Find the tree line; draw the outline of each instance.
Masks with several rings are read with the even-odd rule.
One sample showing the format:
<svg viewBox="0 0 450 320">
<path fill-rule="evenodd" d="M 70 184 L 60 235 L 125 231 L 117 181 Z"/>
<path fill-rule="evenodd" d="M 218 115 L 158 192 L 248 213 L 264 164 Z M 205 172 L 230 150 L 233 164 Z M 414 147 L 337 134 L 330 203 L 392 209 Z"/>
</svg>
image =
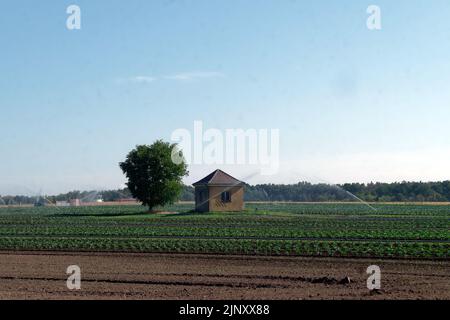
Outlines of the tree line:
<svg viewBox="0 0 450 320">
<path fill-rule="evenodd" d="M 450 180 L 441 182 L 410 182 L 388 183 L 348 183 L 339 185 L 321 184 L 314 184 L 307 182 L 301 182 L 289 185 L 275 184 L 245 185 L 245 201 L 279 201 L 312 202 L 339 201 L 351 201 L 357 198 L 370 202 L 450 202 Z M 112 202 L 132 198 L 130 191 L 126 188 L 117 190 L 93 191 L 74 191 L 54 196 L 0 196 L 0 205 L 35 204 L 39 201 L 46 203 L 56 203 L 56 201 L 69 201 L 75 199 L 79 199 L 84 202 L 93 202 L 101 199 L 106 202 Z M 184 185 L 179 200 L 182 201 L 195 201 L 194 187 Z"/>
<path fill-rule="evenodd" d="M 306 182 L 302 182 L 291 185 L 283 185 L 267 184 L 252 186 L 246 186 L 246 191 L 245 196 L 247 201 L 287 201 L 310 202 L 339 201 L 347 201 L 359 199 L 370 202 L 450 202 L 450 181 L 444 181 L 442 182 L 409 182 L 387 183 L 348 183 L 339 185 L 321 184 L 313 184 Z"/>
</svg>

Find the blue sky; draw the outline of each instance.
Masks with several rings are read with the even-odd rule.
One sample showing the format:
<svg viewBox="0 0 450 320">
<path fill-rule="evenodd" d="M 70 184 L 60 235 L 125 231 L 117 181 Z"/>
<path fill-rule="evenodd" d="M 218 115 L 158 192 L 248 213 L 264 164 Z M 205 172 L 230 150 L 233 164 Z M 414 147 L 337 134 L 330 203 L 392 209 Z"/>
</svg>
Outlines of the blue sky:
<svg viewBox="0 0 450 320">
<path fill-rule="evenodd" d="M 355 0 L 337 1 L 251 0 L 71 1 L 51 0 L 41 1 L 3 1 L 0 10 L 0 113 L 0 194 L 41 192 L 56 193 L 74 189 L 100 189 L 121 187 L 125 181 L 117 165 L 136 144 L 149 144 L 160 138 L 168 140 L 176 128 L 192 129 L 194 120 L 202 120 L 205 127 L 222 129 L 233 128 L 280 129 L 280 173 L 272 177 L 255 177 L 255 182 L 294 182 L 298 180 L 324 181 L 334 183 L 357 181 L 445 180 L 450 178 L 450 127 L 447 122 L 450 117 L 450 3 L 446 0 L 420 1 L 367 1 Z M 66 9 L 71 3 L 81 7 L 82 30 L 69 31 L 66 27 Z M 371 31 L 366 28 L 367 8 L 371 3 L 381 7 L 382 30 Z M 194 165 L 185 183 L 191 183 L 214 168 Z M 249 175 L 248 167 L 225 168 L 240 178 Z"/>
</svg>

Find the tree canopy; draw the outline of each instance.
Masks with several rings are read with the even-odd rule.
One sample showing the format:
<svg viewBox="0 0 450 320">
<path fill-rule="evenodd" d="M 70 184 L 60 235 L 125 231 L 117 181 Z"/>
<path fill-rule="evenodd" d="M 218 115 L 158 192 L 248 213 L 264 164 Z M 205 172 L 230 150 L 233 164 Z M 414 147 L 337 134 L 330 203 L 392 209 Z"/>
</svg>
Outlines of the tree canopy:
<svg viewBox="0 0 450 320">
<path fill-rule="evenodd" d="M 126 160 L 120 163 L 120 167 L 128 179 L 127 186 L 132 196 L 140 201 L 151 210 L 158 206 L 163 206 L 172 203 L 178 199 L 183 189 L 182 178 L 188 174 L 187 167 L 181 152 L 177 151 L 177 145 L 158 140 L 153 145 L 139 145 L 128 154 Z M 174 162 L 171 157 L 174 152 L 178 152 L 181 160 Z"/>
</svg>

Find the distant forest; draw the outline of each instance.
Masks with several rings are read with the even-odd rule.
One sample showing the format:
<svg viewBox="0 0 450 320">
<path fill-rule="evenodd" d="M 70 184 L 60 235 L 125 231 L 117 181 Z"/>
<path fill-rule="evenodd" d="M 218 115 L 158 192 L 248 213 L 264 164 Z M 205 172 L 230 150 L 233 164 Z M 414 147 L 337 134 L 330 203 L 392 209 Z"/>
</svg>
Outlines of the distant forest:
<svg viewBox="0 0 450 320">
<path fill-rule="evenodd" d="M 369 202 L 450 202 L 450 181 L 442 182 L 411 182 L 389 183 L 371 183 L 367 184 L 357 183 L 349 183 L 341 185 L 317 184 L 313 184 L 306 182 L 302 182 L 292 185 L 282 185 L 268 184 L 252 186 L 247 186 L 245 196 L 247 201 L 288 201 L 309 202 L 342 201 L 357 200 L 357 198 Z"/>
<path fill-rule="evenodd" d="M 340 185 L 318 184 L 313 184 L 306 182 L 301 182 L 297 184 L 287 185 L 266 184 L 251 186 L 245 185 L 245 201 L 275 201 L 310 202 L 341 201 L 351 201 L 359 199 L 370 202 L 450 202 L 450 181 L 443 182 L 412 182 L 390 183 L 371 183 L 367 184 L 353 183 Z M 68 201 L 72 199 L 79 199 L 84 202 L 93 202 L 101 199 L 107 202 L 132 198 L 127 188 L 122 190 L 96 191 L 75 191 L 60 195 L 43 197 L 39 196 L 0 196 L 0 205 L 48 203 L 59 201 Z M 180 201 L 194 201 L 194 188 L 190 186 L 185 186 Z"/>
</svg>

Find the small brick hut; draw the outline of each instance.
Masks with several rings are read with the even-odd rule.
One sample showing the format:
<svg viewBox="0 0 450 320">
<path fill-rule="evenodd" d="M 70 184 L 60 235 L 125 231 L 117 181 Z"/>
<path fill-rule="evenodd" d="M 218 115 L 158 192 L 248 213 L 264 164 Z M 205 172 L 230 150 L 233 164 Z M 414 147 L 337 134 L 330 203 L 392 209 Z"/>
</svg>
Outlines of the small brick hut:
<svg viewBox="0 0 450 320">
<path fill-rule="evenodd" d="M 195 206 L 197 212 L 233 212 L 242 211 L 244 208 L 244 183 L 238 180 L 226 173 L 220 170 L 215 171 L 199 181 L 193 184 L 195 188 Z"/>
</svg>

